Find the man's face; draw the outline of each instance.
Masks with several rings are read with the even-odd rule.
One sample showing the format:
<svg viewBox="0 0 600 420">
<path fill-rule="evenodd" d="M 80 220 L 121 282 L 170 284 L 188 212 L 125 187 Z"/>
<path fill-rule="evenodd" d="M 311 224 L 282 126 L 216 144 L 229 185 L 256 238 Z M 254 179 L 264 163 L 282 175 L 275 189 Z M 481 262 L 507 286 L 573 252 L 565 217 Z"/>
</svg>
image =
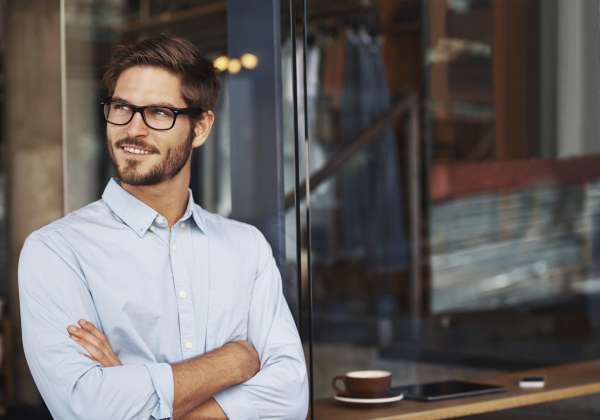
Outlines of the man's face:
<svg viewBox="0 0 600 420">
<path fill-rule="evenodd" d="M 189 161 L 195 137 L 194 128 L 188 116 L 179 115 L 174 126 L 170 130 L 162 131 L 153 130 L 145 124 L 140 113 L 136 113 L 128 125 L 120 126 L 107 123 L 107 147 L 120 180 L 131 185 L 155 185 L 170 179 L 182 171 Z M 113 94 L 113 99 L 118 99 L 130 104 L 139 106 L 154 105 L 162 105 L 184 109 L 187 105 L 181 95 L 181 85 L 180 78 L 161 68 L 148 66 L 136 66 L 126 70 L 119 75 Z M 126 150 L 129 145 L 148 153 L 141 154 Z"/>
</svg>

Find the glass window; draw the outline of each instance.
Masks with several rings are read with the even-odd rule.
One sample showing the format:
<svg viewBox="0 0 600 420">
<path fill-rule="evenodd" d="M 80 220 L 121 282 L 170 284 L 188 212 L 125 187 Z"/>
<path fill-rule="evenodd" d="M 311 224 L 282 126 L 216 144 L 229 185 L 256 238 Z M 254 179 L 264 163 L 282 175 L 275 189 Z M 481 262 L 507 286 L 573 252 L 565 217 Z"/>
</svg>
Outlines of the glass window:
<svg viewBox="0 0 600 420">
<path fill-rule="evenodd" d="M 599 40 L 598 2 L 456 0 L 438 1 L 314 1 L 309 1 L 308 94 L 314 111 L 312 125 L 311 254 L 314 297 L 315 398 L 332 396 L 331 379 L 344 371 L 381 368 L 392 371 L 395 385 L 465 378 L 494 372 L 593 359 L 600 317 L 598 310 L 598 181 L 600 174 L 598 106 L 599 56 L 594 53 Z M 395 108 L 412 97 L 418 97 L 418 113 L 405 108 L 394 115 Z M 418 126 L 410 124 L 417 114 Z"/>
<path fill-rule="evenodd" d="M 307 56 L 307 78 L 308 114 L 311 143 L 309 158 L 312 171 L 310 206 L 311 253 L 314 305 L 314 374 L 315 399 L 332 395 L 331 378 L 344 371 L 385 367 L 393 370 L 394 377 L 407 381 L 414 380 L 416 364 L 400 358 L 383 358 L 381 353 L 411 335 L 413 304 L 411 296 L 417 272 L 412 268 L 411 239 L 411 194 L 419 192 L 411 188 L 410 154 L 414 152 L 418 139 L 410 133 L 410 122 L 419 112 L 417 100 L 422 84 L 421 37 L 421 5 L 417 2 L 330 2 L 308 1 L 309 29 Z"/>
<path fill-rule="evenodd" d="M 586 50 L 599 39 L 595 1 L 582 1 L 566 7 L 564 2 L 475 2 L 431 2 L 428 8 L 426 66 L 428 72 L 426 102 L 427 145 L 430 153 L 429 249 L 431 274 L 429 303 L 431 314 L 466 316 L 480 312 L 505 312 L 504 320 L 515 317 L 535 331 L 539 323 L 531 312 L 542 311 L 553 313 L 552 331 L 541 335 L 555 344 L 565 332 L 559 327 L 563 305 L 581 308 L 594 297 L 597 272 L 596 203 L 598 146 L 595 140 L 600 131 L 595 113 L 598 107 L 598 58 Z M 553 360 L 541 355 L 533 357 L 541 363 L 583 358 L 583 353 L 567 353 Z M 595 313 L 579 309 L 580 325 L 597 323 Z M 507 332 L 506 340 L 514 340 L 517 334 Z"/>
</svg>

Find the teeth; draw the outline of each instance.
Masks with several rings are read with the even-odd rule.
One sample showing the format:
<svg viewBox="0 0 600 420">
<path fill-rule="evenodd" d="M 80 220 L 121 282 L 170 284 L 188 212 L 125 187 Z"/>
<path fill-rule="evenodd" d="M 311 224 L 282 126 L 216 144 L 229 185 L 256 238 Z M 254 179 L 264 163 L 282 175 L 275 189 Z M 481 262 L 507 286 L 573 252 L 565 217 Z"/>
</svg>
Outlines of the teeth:
<svg viewBox="0 0 600 420">
<path fill-rule="evenodd" d="M 144 150 L 144 149 L 126 146 L 123 147 L 123 151 L 124 150 L 130 153 L 138 154 L 142 154 L 146 155 L 151 153 L 149 152 Z"/>
</svg>

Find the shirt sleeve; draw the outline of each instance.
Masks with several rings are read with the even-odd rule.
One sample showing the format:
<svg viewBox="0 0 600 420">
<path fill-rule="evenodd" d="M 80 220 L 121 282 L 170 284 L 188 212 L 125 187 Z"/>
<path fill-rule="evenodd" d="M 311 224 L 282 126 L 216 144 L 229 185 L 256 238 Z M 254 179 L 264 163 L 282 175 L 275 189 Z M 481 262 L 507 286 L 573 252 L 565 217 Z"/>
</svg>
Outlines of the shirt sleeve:
<svg viewBox="0 0 600 420">
<path fill-rule="evenodd" d="M 84 276 L 72 251 L 61 241 L 49 241 L 32 233 L 26 240 L 19 259 L 18 275 L 23 345 L 28 365 L 38 388 L 54 418 L 67 420 L 76 419 L 171 419 L 174 388 L 171 366 L 166 363 L 153 363 L 105 368 L 83 355 L 84 349 L 70 338 L 66 330 L 68 325 L 77 323 L 79 319 L 86 319 L 102 328 Z"/>
<path fill-rule="evenodd" d="M 248 339 L 255 347 L 259 355 L 261 363 L 260 371 L 252 378 L 244 383 L 230 388 L 214 396 L 229 419 L 238 420 L 271 419 L 306 419 L 308 407 L 308 380 L 303 350 L 293 318 L 283 295 L 280 274 L 267 241 L 260 232 L 256 230 L 259 253 L 259 267 L 252 294 L 248 325 Z"/>
</svg>

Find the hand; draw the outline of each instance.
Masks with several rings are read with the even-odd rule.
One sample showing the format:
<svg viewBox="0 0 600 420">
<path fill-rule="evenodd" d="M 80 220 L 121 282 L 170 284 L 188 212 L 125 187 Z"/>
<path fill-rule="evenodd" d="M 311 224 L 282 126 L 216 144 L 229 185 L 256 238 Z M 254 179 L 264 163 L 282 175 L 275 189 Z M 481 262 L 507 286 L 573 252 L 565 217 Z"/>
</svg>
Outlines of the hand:
<svg viewBox="0 0 600 420">
<path fill-rule="evenodd" d="M 67 329 L 70 337 L 90 353 L 83 355 L 99 363 L 104 367 L 120 366 L 122 363 L 113 351 L 106 337 L 91 323 L 85 320 L 79 320 L 79 326 L 70 325 Z"/>
<path fill-rule="evenodd" d="M 234 352 L 234 359 L 238 365 L 240 376 L 240 383 L 244 382 L 253 377 L 260 369 L 260 362 L 258 354 L 252 344 L 246 341 L 236 341 L 225 344 L 223 348 L 228 350 Z"/>
</svg>

